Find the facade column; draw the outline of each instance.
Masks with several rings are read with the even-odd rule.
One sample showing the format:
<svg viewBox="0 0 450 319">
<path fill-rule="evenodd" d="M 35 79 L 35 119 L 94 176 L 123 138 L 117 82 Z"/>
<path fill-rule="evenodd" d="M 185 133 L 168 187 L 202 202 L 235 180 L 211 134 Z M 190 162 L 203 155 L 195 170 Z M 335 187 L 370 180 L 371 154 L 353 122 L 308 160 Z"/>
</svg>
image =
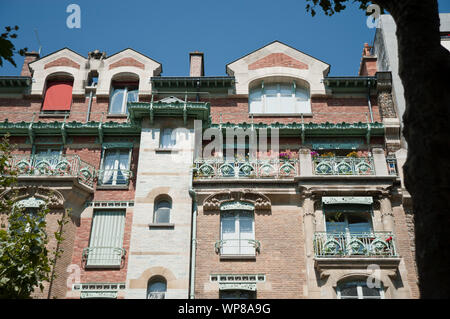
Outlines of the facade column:
<svg viewBox="0 0 450 319">
<path fill-rule="evenodd" d="M 378 176 L 388 176 L 387 164 L 385 154 L 383 149 L 381 148 L 373 148 L 372 151 L 374 164 L 375 170 L 375 174 Z"/>
<path fill-rule="evenodd" d="M 305 197 L 303 204 L 303 219 L 305 235 L 305 240 L 306 252 L 307 258 L 313 257 L 314 253 L 313 244 L 313 238 L 315 230 L 315 220 L 314 201 L 312 197 Z"/>
<path fill-rule="evenodd" d="M 299 164 L 300 170 L 299 175 L 302 176 L 313 176 L 313 169 L 312 162 L 311 151 L 309 148 L 302 147 L 299 151 Z"/>
<path fill-rule="evenodd" d="M 392 206 L 390 198 L 386 195 L 382 195 L 380 199 L 379 198 L 380 206 L 380 210 L 382 218 L 383 225 L 384 231 L 389 231 L 393 232 L 394 230 L 394 222 Z"/>
</svg>

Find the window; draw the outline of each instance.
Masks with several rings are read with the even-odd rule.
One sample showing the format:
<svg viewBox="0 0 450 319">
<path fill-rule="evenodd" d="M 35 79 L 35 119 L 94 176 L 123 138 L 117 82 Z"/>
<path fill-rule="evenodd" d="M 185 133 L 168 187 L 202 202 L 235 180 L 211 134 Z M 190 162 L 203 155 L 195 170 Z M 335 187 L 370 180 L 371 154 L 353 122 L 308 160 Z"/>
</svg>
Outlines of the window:
<svg viewBox="0 0 450 319">
<path fill-rule="evenodd" d="M 160 148 L 169 149 L 175 146 L 176 144 L 176 138 L 173 136 L 176 134 L 173 134 L 173 129 L 169 128 L 164 128 L 161 133 L 160 142 Z"/>
<path fill-rule="evenodd" d="M 337 298 L 340 299 L 384 299 L 384 292 L 382 288 L 369 288 L 366 282 L 362 281 L 355 281 L 351 282 L 346 282 L 338 285 L 337 290 Z"/>
<path fill-rule="evenodd" d="M 167 290 L 167 283 L 165 279 L 165 278 L 158 276 L 155 278 L 153 278 L 149 280 L 147 290 L 147 299 L 163 299 L 165 298 L 165 294 Z"/>
<path fill-rule="evenodd" d="M 86 252 L 87 260 L 86 266 L 106 267 L 111 266 L 120 266 L 123 254 L 123 242 L 125 218 L 125 211 L 121 210 L 111 210 L 109 211 L 103 210 L 94 211 L 89 247 Z"/>
<path fill-rule="evenodd" d="M 45 112 L 57 113 L 61 112 L 62 113 L 70 111 L 71 106 L 72 102 L 72 94 L 73 80 L 53 80 L 47 82 L 47 88 L 45 94 L 42 110 L 45 114 Z"/>
<path fill-rule="evenodd" d="M 52 166 L 56 165 L 59 162 L 61 154 L 61 147 L 37 147 L 34 154 L 35 161 L 35 165 L 37 165 L 41 162 L 44 161 L 48 163 Z"/>
<path fill-rule="evenodd" d="M 133 82 L 131 83 L 123 83 L 117 82 L 113 84 L 112 91 L 110 99 L 110 103 L 109 114 L 127 114 L 127 102 L 138 102 L 138 83 Z"/>
<path fill-rule="evenodd" d="M 325 205 L 325 209 L 326 229 L 327 233 L 345 233 L 354 234 L 371 233 L 373 232 L 370 213 L 370 206 L 366 205 Z"/>
<path fill-rule="evenodd" d="M 165 200 L 160 200 L 156 202 L 155 207 L 154 214 L 154 218 L 153 222 L 156 223 L 169 223 L 170 221 L 170 213 L 172 206 L 171 201 L 169 200 L 163 199 Z"/>
<path fill-rule="evenodd" d="M 129 168 L 131 153 L 131 149 L 123 148 L 113 148 L 109 149 L 104 149 L 103 164 L 101 172 L 100 170 L 99 183 L 102 185 L 127 185 L 129 180 L 130 174 Z"/>
<path fill-rule="evenodd" d="M 221 246 L 220 255 L 244 255 L 255 256 L 255 245 L 254 222 L 254 216 L 253 212 L 245 211 L 227 211 L 221 213 Z"/>
<path fill-rule="evenodd" d="M 222 299 L 256 299 L 256 293 L 255 291 L 237 290 L 221 290 L 219 293 L 219 298 Z"/>
<path fill-rule="evenodd" d="M 265 84 L 263 81 L 260 86 L 252 88 L 249 93 L 249 112 L 256 114 L 283 114 L 306 113 L 311 113 L 310 99 L 308 89 L 302 87 L 298 87 L 295 81 L 288 83 L 271 83 Z"/>
</svg>

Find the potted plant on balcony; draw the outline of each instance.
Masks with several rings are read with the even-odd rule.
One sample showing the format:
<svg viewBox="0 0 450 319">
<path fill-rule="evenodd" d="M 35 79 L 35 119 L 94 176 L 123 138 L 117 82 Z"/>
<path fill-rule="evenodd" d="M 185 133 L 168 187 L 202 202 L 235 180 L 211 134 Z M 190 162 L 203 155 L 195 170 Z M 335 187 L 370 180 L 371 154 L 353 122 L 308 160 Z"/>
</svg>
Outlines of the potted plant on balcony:
<svg viewBox="0 0 450 319">
<path fill-rule="evenodd" d="M 358 152 L 354 151 L 351 152 L 346 155 L 346 157 L 359 158 L 359 156 Z"/>
</svg>

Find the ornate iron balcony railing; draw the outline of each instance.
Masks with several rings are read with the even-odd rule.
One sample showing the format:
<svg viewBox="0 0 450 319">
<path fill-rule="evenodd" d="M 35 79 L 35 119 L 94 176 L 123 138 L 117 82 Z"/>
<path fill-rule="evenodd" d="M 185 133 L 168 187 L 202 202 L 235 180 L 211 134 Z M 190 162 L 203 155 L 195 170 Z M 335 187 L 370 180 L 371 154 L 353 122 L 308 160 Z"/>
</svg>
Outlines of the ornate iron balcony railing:
<svg viewBox="0 0 450 319">
<path fill-rule="evenodd" d="M 236 178 L 291 178 L 298 175 L 299 170 L 298 161 L 297 159 L 285 160 L 281 160 L 272 159 L 251 161 L 247 160 L 239 160 L 235 159 L 230 161 L 221 159 L 213 159 L 209 160 L 194 160 L 194 178 L 209 178 L 213 179 Z"/>
<path fill-rule="evenodd" d="M 148 292 L 147 299 L 165 299 L 165 292 L 150 292 L 149 294 Z"/>
<path fill-rule="evenodd" d="M 359 158 L 353 157 L 313 157 L 314 174 L 317 175 L 375 175 L 375 171 L 374 167 L 373 158 L 369 157 L 363 157 Z"/>
<path fill-rule="evenodd" d="M 117 247 L 88 247 L 83 249 L 82 256 L 83 259 L 86 263 L 86 267 L 120 267 L 122 263 L 122 257 L 123 259 L 127 251 L 123 248 Z"/>
<path fill-rule="evenodd" d="M 353 233 L 316 232 L 314 236 L 314 248 L 316 257 L 368 257 L 397 257 L 394 235 L 390 232 Z"/>
<path fill-rule="evenodd" d="M 52 157 L 36 156 L 12 154 L 11 157 L 11 167 L 17 170 L 19 176 L 73 176 L 78 178 L 79 182 L 88 186 L 92 187 L 96 173 L 94 166 L 81 160 L 78 155 L 63 155 Z"/>
<path fill-rule="evenodd" d="M 256 252 L 260 253 L 261 244 L 258 240 L 248 239 L 227 239 L 225 240 L 220 240 L 215 243 L 215 251 L 222 256 L 255 256 Z"/>
<path fill-rule="evenodd" d="M 132 176 L 132 171 L 131 171 L 127 169 L 103 169 L 98 171 L 98 177 L 97 184 L 100 185 L 105 186 L 109 185 L 114 186 L 121 186 L 119 185 L 127 186 L 129 183 L 129 181 Z"/>
</svg>

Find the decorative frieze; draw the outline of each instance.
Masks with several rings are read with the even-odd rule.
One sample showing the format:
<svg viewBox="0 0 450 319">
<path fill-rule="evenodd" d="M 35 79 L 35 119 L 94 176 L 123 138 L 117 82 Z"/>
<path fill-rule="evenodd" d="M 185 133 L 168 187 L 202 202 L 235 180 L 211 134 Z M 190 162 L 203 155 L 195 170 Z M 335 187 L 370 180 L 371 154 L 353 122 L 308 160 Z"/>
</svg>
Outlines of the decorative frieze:
<svg viewBox="0 0 450 319">
<path fill-rule="evenodd" d="M 249 190 L 232 191 L 228 190 L 223 192 L 216 193 L 211 195 L 206 198 L 203 204 L 203 210 L 206 212 L 219 212 L 224 204 L 226 208 L 228 204 L 229 205 L 236 205 L 233 203 L 239 202 L 239 205 L 243 205 L 247 208 L 253 205 L 255 213 L 269 211 L 271 210 L 271 203 L 270 199 L 266 196 L 260 193 L 253 192 Z"/>
</svg>

